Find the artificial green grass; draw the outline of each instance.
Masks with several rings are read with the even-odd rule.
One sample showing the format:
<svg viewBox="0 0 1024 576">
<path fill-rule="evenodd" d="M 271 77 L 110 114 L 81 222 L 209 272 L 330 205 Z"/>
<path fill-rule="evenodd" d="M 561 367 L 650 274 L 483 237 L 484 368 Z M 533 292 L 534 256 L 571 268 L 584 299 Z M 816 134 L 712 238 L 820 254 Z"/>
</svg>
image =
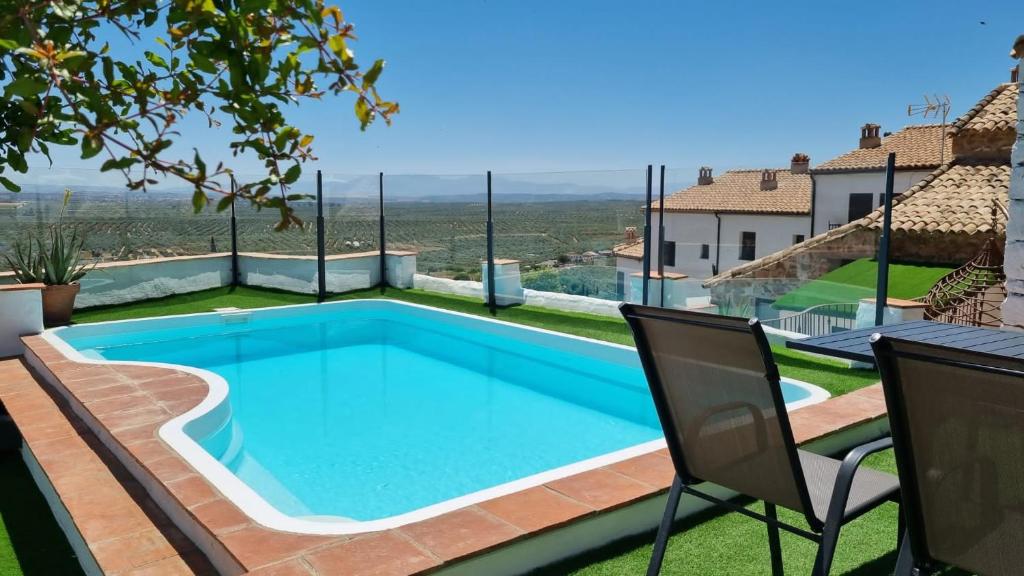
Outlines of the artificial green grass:
<svg viewBox="0 0 1024 576">
<path fill-rule="evenodd" d="M 9 576 L 23 575 L 27 576 L 76 575 L 83 573 L 77 559 L 20 456 L 17 452 L 0 453 L 0 575 Z"/>
<path fill-rule="evenodd" d="M 122 305 L 102 307 L 76 311 L 73 318 L 75 323 L 84 323 L 177 314 L 206 312 L 223 307 L 251 308 L 316 302 L 314 296 L 250 287 L 227 287 Z M 561 311 L 529 306 L 516 306 L 497 310 L 495 317 L 501 320 L 626 345 L 633 345 L 633 339 L 628 327 L 621 318 Z M 780 346 L 773 350 L 782 375 L 821 386 L 833 395 L 842 394 L 879 381 L 876 371 L 850 369 L 841 363 L 792 351 Z M 377 289 L 360 290 L 330 297 L 329 301 L 375 298 L 387 298 L 481 316 L 490 317 L 489 309 L 475 298 L 421 291 L 389 288 L 383 294 Z"/>
<path fill-rule="evenodd" d="M 670 540 L 661 574 L 728 575 L 769 575 L 771 571 L 766 525 L 739 514 L 713 510 L 688 518 L 680 524 Z M 856 576 L 889 576 L 895 567 L 897 535 L 897 505 L 887 503 L 845 526 L 842 530 L 832 570 L 833 575 Z M 573 575 L 578 576 L 612 576 L 645 574 L 654 539 L 653 534 L 645 534 L 538 571 L 537 576 Z M 781 537 L 785 570 L 789 574 L 807 574 L 811 572 L 817 545 L 809 541 L 783 531 Z M 895 462 L 891 450 L 868 457 L 865 465 L 895 474 Z M 802 515 L 779 508 L 780 519 L 793 525 L 807 527 Z M 750 503 L 748 509 L 763 513 L 763 504 Z"/>
<path fill-rule="evenodd" d="M 867 258 L 854 261 L 828 273 L 815 280 L 780 297 L 773 305 L 777 309 L 800 311 L 812 306 L 829 303 L 847 303 L 856 302 L 861 299 L 875 296 L 877 276 L 877 261 Z M 889 267 L 888 295 L 893 298 L 912 299 L 925 295 L 936 282 L 954 268 L 938 266 L 892 263 Z"/>
</svg>

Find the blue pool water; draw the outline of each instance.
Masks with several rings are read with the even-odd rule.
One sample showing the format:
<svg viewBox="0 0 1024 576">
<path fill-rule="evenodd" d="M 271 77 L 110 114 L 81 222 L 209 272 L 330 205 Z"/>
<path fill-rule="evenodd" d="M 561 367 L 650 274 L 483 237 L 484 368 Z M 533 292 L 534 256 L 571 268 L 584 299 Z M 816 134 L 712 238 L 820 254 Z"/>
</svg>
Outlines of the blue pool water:
<svg viewBox="0 0 1024 576">
<path fill-rule="evenodd" d="M 331 517 L 362 521 L 386 518 L 660 438 L 661 431 L 635 351 L 392 302 L 367 301 L 229 316 L 203 315 L 169 321 L 155 320 L 68 328 L 58 334 L 87 357 L 177 364 L 209 370 L 223 377 L 229 385 L 230 417 L 196 442 L 277 510 L 291 517 Z M 784 383 L 787 402 L 808 396 L 808 390 Z"/>
</svg>

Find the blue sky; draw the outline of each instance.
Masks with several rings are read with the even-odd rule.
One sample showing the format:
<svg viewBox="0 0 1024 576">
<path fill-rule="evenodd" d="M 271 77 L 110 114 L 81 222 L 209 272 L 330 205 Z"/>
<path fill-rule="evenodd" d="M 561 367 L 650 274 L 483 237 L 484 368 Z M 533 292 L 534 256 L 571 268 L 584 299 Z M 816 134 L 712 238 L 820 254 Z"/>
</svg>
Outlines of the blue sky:
<svg viewBox="0 0 1024 576">
<path fill-rule="evenodd" d="M 786 165 L 792 152 L 807 152 L 816 164 L 856 146 L 860 125 L 871 120 L 891 131 L 922 120 L 905 116 L 907 103 L 923 101 L 923 94 L 948 94 L 955 114 L 962 113 L 998 83 L 1008 80 L 1011 41 L 1024 30 L 1024 1 L 834 2 L 718 2 L 538 0 L 496 1 L 341 0 L 340 6 L 357 28 L 356 57 L 364 65 L 381 56 L 389 65 L 379 85 L 386 97 L 400 101 L 403 110 L 390 128 L 380 123 L 361 133 L 351 112 L 352 100 L 343 96 L 290 109 L 296 124 L 316 135 L 317 167 L 336 173 L 458 173 L 625 169 L 663 163 L 685 174 L 705 163 L 718 169 Z M 187 123 L 177 151 L 196 146 L 210 159 L 225 159 L 242 172 L 259 167 L 257 159 L 230 159 L 228 129 L 212 130 L 196 119 Z M 71 150 L 58 154 L 60 166 L 89 167 Z"/>
</svg>

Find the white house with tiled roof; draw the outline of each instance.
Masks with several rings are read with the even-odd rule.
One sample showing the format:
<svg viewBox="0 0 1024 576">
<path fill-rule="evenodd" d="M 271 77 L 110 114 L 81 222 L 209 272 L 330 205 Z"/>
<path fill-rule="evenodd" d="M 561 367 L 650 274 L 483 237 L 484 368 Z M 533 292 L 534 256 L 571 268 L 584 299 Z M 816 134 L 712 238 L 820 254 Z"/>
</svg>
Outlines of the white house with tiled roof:
<svg viewBox="0 0 1024 576">
<path fill-rule="evenodd" d="M 885 186 L 885 171 L 889 152 L 896 152 L 895 194 L 903 193 L 952 157 L 952 144 L 950 138 L 943 138 L 947 129 L 940 125 L 927 125 L 909 126 L 893 134 L 880 135 L 881 127 L 875 123 L 862 126 L 858 148 L 830 160 L 811 169 L 814 182 L 813 235 L 818 235 L 864 217 L 881 205 Z"/>
<path fill-rule="evenodd" d="M 664 270 L 669 273 L 686 275 L 695 285 L 723 270 L 754 260 L 802 241 L 810 234 L 812 182 L 808 172 L 809 158 L 797 154 L 789 169 L 732 170 L 720 176 L 713 175 L 711 168 L 701 167 L 697 184 L 673 194 L 665 199 L 665 216 Z M 617 246 L 615 250 L 619 286 L 623 297 L 630 299 L 630 275 L 642 272 L 643 241 L 633 241 Z M 652 207 L 652 246 L 659 246 L 658 219 L 661 206 L 656 201 Z M 651 270 L 658 270 L 658 250 L 653 250 L 651 257 Z"/>
<path fill-rule="evenodd" d="M 1018 83 L 1000 84 L 948 128 L 947 137 L 951 142 L 951 157 L 893 200 L 891 256 L 897 260 L 951 264 L 960 264 L 975 256 L 989 239 L 1001 240 L 1006 232 L 1006 211 L 1012 174 L 1011 149 L 1017 138 Z M 723 272 L 705 282 L 715 299 L 736 301 L 740 298 L 771 299 L 850 260 L 874 255 L 884 216 L 883 209 L 875 209 L 862 218 L 815 236 L 801 244 Z"/>
</svg>

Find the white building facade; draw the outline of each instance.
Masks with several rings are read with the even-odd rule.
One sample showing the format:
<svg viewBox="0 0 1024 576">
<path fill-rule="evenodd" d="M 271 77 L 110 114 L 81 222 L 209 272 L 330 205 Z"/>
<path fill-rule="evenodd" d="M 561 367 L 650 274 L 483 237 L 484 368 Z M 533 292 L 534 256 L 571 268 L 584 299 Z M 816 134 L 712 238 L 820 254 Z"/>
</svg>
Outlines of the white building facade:
<svg viewBox="0 0 1024 576">
<path fill-rule="evenodd" d="M 950 139 L 944 137 L 944 128 L 940 125 L 909 126 L 894 134 L 880 135 L 881 126 L 866 123 L 861 129 L 861 136 L 858 148 L 811 169 L 814 185 L 812 213 L 814 222 L 812 237 L 861 218 L 880 206 L 884 200 L 886 165 L 888 153 L 896 152 L 896 170 L 894 182 L 894 194 L 900 194 L 915 185 L 944 163 L 952 159 Z"/>
</svg>

